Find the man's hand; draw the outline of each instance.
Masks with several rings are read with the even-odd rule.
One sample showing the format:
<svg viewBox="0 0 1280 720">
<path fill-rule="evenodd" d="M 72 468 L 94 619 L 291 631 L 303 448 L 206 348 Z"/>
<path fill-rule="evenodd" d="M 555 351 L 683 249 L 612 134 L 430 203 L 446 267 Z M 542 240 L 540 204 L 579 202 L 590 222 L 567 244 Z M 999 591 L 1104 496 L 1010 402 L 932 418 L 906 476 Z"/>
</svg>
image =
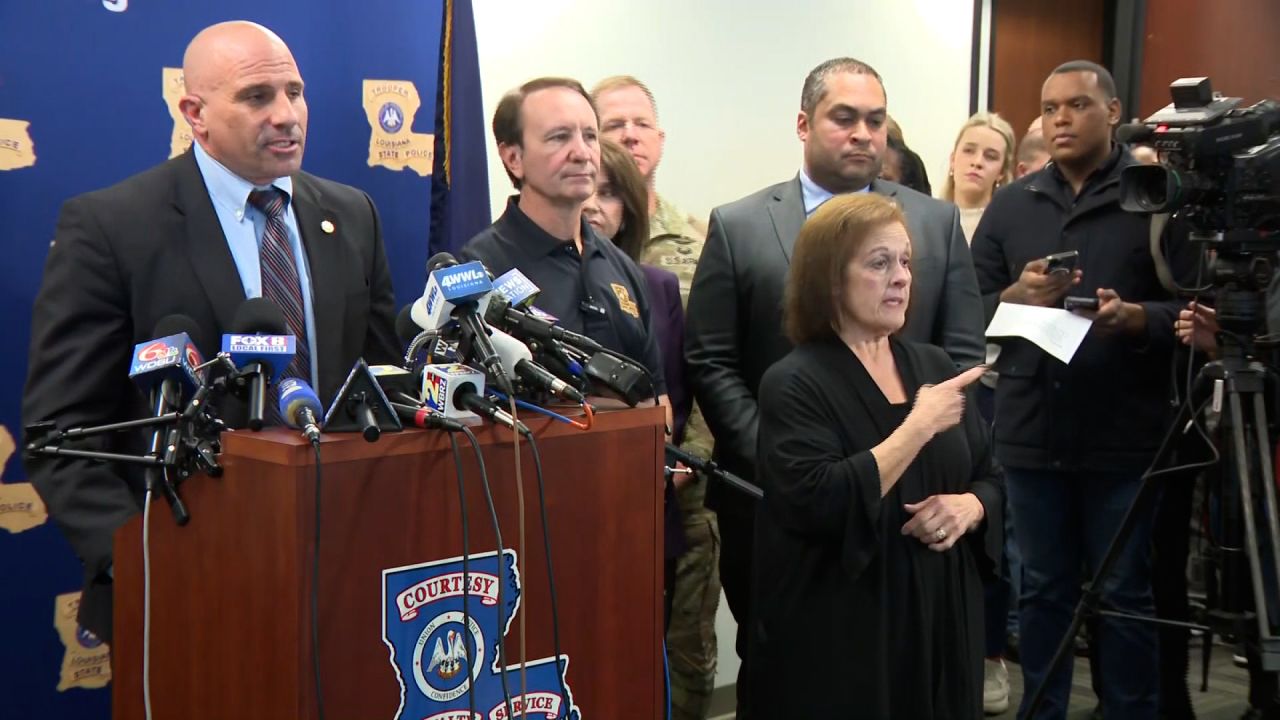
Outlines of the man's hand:
<svg viewBox="0 0 1280 720">
<path fill-rule="evenodd" d="M 1220 329 L 1214 309 L 1191 301 L 1185 310 L 1180 311 L 1178 318 L 1175 322 L 1175 334 L 1183 344 L 1191 346 L 1212 356 L 1216 355 L 1218 348 L 1218 344 L 1216 336 Z"/>
<path fill-rule="evenodd" d="M 1146 309 L 1140 304 L 1124 302 L 1114 290 L 1099 288 L 1096 293 L 1099 300 L 1099 309 L 1095 312 L 1084 310 L 1076 312 L 1093 320 L 1093 328 L 1102 334 L 1116 334 L 1139 335 L 1146 331 Z"/>
<path fill-rule="evenodd" d="M 1083 272 L 1077 269 L 1070 272 L 1047 272 L 1047 262 L 1042 258 L 1027 263 L 1017 281 L 1002 292 L 999 299 L 1003 302 L 1048 307 L 1060 306 L 1070 288 L 1080 283 Z"/>
</svg>

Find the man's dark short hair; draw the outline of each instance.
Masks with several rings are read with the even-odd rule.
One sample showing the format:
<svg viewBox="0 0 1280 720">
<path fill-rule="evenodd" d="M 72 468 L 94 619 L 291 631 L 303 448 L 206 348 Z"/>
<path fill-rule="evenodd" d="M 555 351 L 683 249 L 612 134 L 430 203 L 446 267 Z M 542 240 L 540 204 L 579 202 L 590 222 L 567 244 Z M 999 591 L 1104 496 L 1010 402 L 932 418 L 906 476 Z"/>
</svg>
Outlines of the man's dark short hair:
<svg viewBox="0 0 1280 720">
<path fill-rule="evenodd" d="M 1115 80 L 1109 70 L 1099 64 L 1085 60 L 1074 60 L 1061 64 L 1050 73 L 1054 75 L 1076 72 L 1091 72 L 1096 75 L 1098 88 L 1102 91 L 1107 102 L 1117 98 L 1118 96 Z"/>
<path fill-rule="evenodd" d="M 523 134 L 522 106 L 527 96 L 537 91 L 552 88 L 565 88 L 576 92 L 584 98 L 598 117 L 594 102 L 581 83 L 571 78 L 559 77 L 541 77 L 529 81 L 503 95 L 495 111 L 492 123 L 492 130 L 498 146 L 511 145 L 522 146 Z M 521 182 L 507 169 L 508 175 L 517 189 L 521 188 Z"/>
<path fill-rule="evenodd" d="M 807 75 L 802 89 L 801 104 L 801 109 L 807 116 L 811 116 L 820 102 L 827 94 L 827 78 L 838 72 L 872 75 L 884 90 L 884 83 L 878 72 L 868 64 L 857 59 L 846 57 L 840 57 L 825 61 L 816 67 Z M 887 90 L 885 94 L 887 100 Z"/>
</svg>

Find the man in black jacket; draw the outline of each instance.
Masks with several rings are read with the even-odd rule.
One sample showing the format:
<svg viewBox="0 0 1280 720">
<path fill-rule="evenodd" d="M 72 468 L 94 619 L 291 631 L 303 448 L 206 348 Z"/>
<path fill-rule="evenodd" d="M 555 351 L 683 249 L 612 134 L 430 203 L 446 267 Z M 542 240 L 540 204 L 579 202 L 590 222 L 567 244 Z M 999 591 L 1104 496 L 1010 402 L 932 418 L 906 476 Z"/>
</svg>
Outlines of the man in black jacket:
<svg viewBox="0 0 1280 720">
<path fill-rule="evenodd" d="M 1024 571 L 1020 608 L 1021 659 L 1026 689 L 1021 716 L 1033 690 L 1045 680 L 1050 660 L 1069 623 L 1080 594 L 1082 562 L 1095 571 L 1140 486 L 1141 474 L 1152 459 L 1171 416 L 1167 399 L 1177 304 L 1159 283 L 1149 249 L 1149 221 L 1119 208 L 1119 172 L 1134 162 L 1124 147 L 1112 141 L 1111 131 L 1122 115 L 1114 83 L 1106 68 L 1077 60 L 1056 68 L 1042 87 L 1043 130 L 1052 160 L 1046 168 L 1021 178 L 995 196 L 976 231 L 971 251 L 989 317 L 1000 302 L 1061 308 L 1065 296 L 1098 298 L 1091 330 L 1068 365 L 1062 363 L 1024 339 L 1005 343 L 995 367 L 1001 375 L 995 402 L 995 453 L 1007 472 L 1008 495 L 1018 528 Z M 1154 718 L 1157 711 L 1157 641 L 1153 625 L 1102 617 L 1097 636 L 1104 717 Z M 1154 508 L 1146 507 L 1101 593 L 1104 606 L 1137 615 L 1152 615 L 1149 546 Z M 1043 716 L 1063 717 L 1068 701 L 1072 665 L 1067 660 L 1048 678 Z M 1044 256 L 1070 250 L 1079 251 L 1077 268 L 1071 273 L 1049 272 Z"/>
</svg>

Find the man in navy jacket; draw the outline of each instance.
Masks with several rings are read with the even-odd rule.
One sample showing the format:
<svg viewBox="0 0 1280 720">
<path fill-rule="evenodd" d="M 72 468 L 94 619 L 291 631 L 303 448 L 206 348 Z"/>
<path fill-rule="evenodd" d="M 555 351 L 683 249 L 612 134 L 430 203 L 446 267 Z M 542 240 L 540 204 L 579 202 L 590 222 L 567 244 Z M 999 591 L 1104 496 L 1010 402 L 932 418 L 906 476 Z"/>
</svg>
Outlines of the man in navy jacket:
<svg viewBox="0 0 1280 720">
<path fill-rule="evenodd" d="M 1020 610 L 1021 658 L 1027 692 L 1020 715 L 1025 714 L 1032 691 L 1046 679 L 1048 666 L 1080 596 L 1082 562 L 1095 571 L 1140 486 L 1171 416 L 1167 398 L 1178 303 L 1160 284 L 1149 249 L 1149 220 L 1119 208 L 1120 171 L 1134 162 L 1125 148 L 1112 140 L 1111 131 L 1121 116 L 1114 82 L 1105 68 L 1078 60 L 1056 68 L 1042 88 L 1042 117 L 1052 163 L 997 193 L 977 229 L 971 250 L 989 318 L 1000 302 L 1061 308 L 1067 295 L 1098 299 L 1091 330 L 1068 365 L 1021 338 L 1005 343 L 996 365 L 1000 378 L 995 404 L 996 455 L 1006 469 L 1008 492 L 1024 565 Z M 1154 718 L 1157 712 L 1157 639 L 1153 625 L 1102 617 L 1098 636 L 1102 705 L 1105 717 Z M 1138 615 L 1152 615 L 1149 545 L 1154 508 L 1145 507 L 1104 588 L 1103 606 Z M 1069 699 L 1071 664 L 1064 661 L 1049 678 L 1042 715 L 1062 718 Z M 1075 271 L 1051 273 L 1043 257 L 1072 249 L 1079 253 Z"/>
</svg>

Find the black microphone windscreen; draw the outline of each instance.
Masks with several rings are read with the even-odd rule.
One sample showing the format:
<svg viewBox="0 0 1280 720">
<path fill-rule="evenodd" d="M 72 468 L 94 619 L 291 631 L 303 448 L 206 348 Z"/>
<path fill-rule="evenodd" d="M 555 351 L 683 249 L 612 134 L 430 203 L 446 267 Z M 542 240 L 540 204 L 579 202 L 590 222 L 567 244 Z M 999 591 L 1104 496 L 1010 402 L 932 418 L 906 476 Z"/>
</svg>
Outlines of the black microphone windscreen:
<svg viewBox="0 0 1280 720">
<path fill-rule="evenodd" d="M 412 304 L 408 304 L 402 309 L 396 318 L 395 327 L 397 335 L 403 345 L 408 346 L 423 330 L 412 318 L 411 314 L 412 308 Z"/>
<path fill-rule="evenodd" d="M 1144 142 L 1150 139 L 1154 134 L 1154 129 L 1144 124 L 1135 123 L 1120 125 L 1116 131 L 1116 139 L 1123 143 L 1128 144 Z"/>
<path fill-rule="evenodd" d="M 447 252 L 442 252 L 434 254 L 428 261 L 427 266 L 428 274 L 443 267 L 450 267 L 459 264 L 456 258 L 451 254 Z"/>
<path fill-rule="evenodd" d="M 181 333 L 185 333 L 197 347 L 208 347 L 203 330 L 193 318 L 182 314 L 171 314 L 158 321 L 152 334 L 152 338 L 160 338 Z"/>
<path fill-rule="evenodd" d="M 231 331 L 235 333 L 247 334 L 287 335 L 291 334 L 283 314 L 278 305 L 268 299 L 260 297 L 246 299 L 237 310 L 233 320 Z"/>
</svg>

